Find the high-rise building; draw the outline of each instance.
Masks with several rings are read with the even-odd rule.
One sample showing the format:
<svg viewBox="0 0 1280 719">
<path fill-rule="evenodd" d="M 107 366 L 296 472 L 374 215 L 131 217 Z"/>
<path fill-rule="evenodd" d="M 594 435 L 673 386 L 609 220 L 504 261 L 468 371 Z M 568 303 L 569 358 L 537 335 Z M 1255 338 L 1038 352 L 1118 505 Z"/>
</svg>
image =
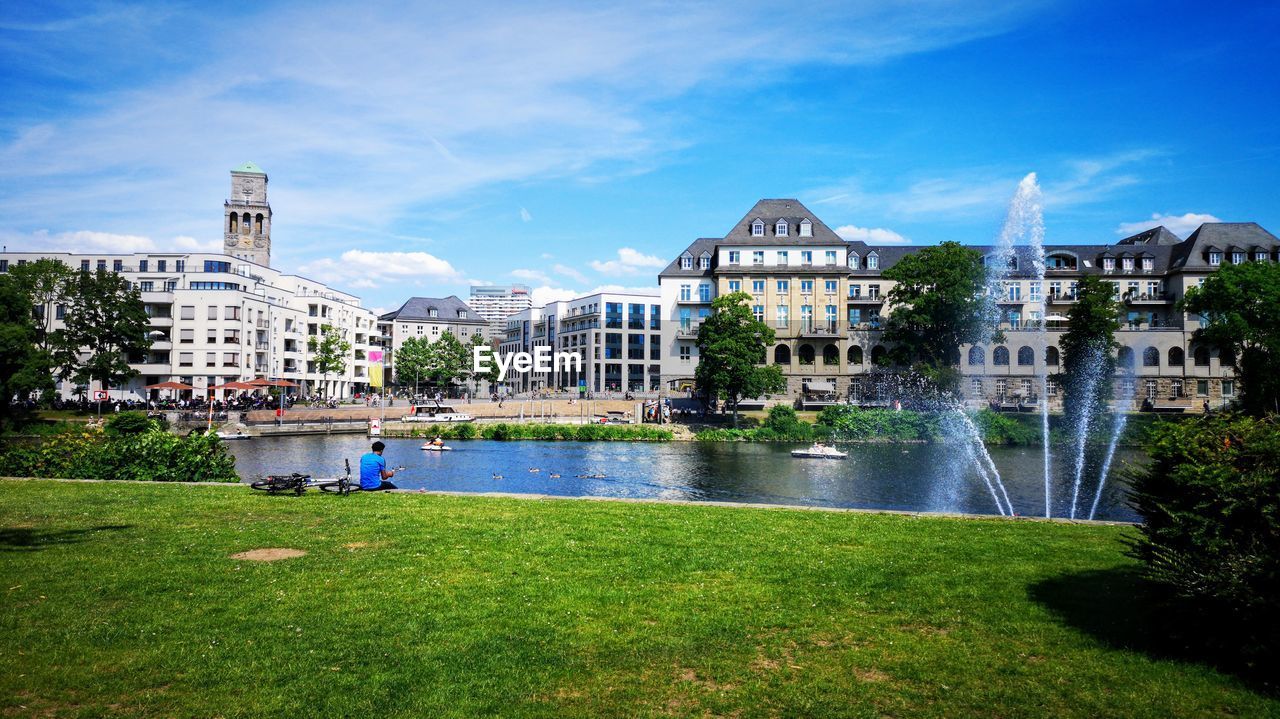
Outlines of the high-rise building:
<svg viewBox="0 0 1280 719">
<path fill-rule="evenodd" d="M 268 175 L 252 162 L 246 162 L 231 171 L 231 195 L 224 203 L 224 251 L 238 259 L 246 260 L 266 267 L 270 266 L 272 210 L 267 200 Z"/>
<path fill-rule="evenodd" d="M 471 288 L 470 298 L 467 304 L 482 318 L 488 323 L 489 328 L 488 337 L 502 337 L 505 331 L 506 318 L 532 306 L 530 288 L 524 285 L 514 284 L 507 286 L 475 286 Z"/>
</svg>

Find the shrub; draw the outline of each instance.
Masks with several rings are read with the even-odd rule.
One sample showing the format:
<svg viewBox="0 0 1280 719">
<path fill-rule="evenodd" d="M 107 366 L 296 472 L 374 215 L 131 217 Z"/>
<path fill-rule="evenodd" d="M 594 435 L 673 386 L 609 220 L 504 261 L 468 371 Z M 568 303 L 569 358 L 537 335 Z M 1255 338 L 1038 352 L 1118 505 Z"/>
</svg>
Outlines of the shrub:
<svg viewBox="0 0 1280 719">
<path fill-rule="evenodd" d="M 812 426 L 799 420 L 793 406 L 778 404 L 770 408 L 767 417 L 756 432 L 757 441 L 808 441 L 813 437 Z"/>
<path fill-rule="evenodd" d="M 1027 445 L 1041 443 L 1042 433 L 1039 427 L 1032 427 L 1018 418 L 987 409 L 983 409 L 972 415 L 973 421 L 981 434 L 985 443 L 1009 445 L 1022 444 Z M 1034 420 L 1038 424 L 1041 420 L 1039 415 L 1035 415 Z"/>
<path fill-rule="evenodd" d="M 1211 416 L 1196 420 L 1156 425 L 1150 432 L 1147 449 L 1151 464 L 1130 474 L 1133 506 L 1145 520 L 1132 552 L 1144 562 L 1147 577 L 1170 591 L 1171 599 L 1163 608 L 1171 613 L 1169 626 L 1189 640 L 1258 668 L 1275 659 L 1280 642 L 1280 525 L 1280 429 L 1275 418 L 1259 419 L 1237 416 Z"/>
<path fill-rule="evenodd" d="M 117 436 L 135 435 L 155 430 L 160 428 L 157 423 L 147 417 L 145 413 L 134 411 L 126 411 L 111 416 L 104 422 L 104 429 L 108 435 Z"/>
<path fill-rule="evenodd" d="M 216 435 L 195 433 L 181 437 L 159 430 L 153 422 L 150 430 L 121 433 L 119 427 L 112 431 L 83 427 L 57 434 L 37 445 L 9 443 L 0 448 L 0 465 L 16 476 L 86 479 L 164 481 L 240 481 L 234 470 L 234 457 L 227 453 L 224 445 Z M 136 428 L 136 420 L 125 420 L 125 427 Z"/>
</svg>

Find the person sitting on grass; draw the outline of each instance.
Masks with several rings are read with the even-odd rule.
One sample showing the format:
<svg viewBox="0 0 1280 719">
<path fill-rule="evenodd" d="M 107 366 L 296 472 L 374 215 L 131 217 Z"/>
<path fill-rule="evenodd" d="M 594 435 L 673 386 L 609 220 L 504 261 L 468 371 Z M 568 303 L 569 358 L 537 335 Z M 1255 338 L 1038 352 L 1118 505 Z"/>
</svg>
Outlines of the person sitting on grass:
<svg viewBox="0 0 1280 719">
<path fill-rule="evenodd" d="M 371 452 L 364 454 L 360 461 L 360 486 L 362 490 L 369 491 L 389 490 L 398 488 L 392 483 L 385 481 L 395 476 L 395 471 L 386 469 L 386 462 L 382 455 L 385 445 L 380 441 L 375 441 L 372 445 Z"/>
</svg>

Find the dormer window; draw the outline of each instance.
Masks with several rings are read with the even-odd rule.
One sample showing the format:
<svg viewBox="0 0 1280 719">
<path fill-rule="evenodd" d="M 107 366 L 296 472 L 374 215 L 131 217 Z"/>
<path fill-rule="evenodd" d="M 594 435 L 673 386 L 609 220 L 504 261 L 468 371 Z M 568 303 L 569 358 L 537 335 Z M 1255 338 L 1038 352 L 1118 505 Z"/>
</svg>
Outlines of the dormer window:
<svg viewBox="0 0 1280 719">
<path fill-rule="evenodd" d="M 468 312 L 465 310 L 458 310 L 457 314 L 459 319 L 468 319 Z"/>
<path fill-rule="evenodd" d="M 1154 262 L 1152 258 L 1142 258 L 1142 270 L 1145 272 L 1150 272 L 1154 270 Z"/>
<path fill-rule="evenodd" d="M 692 269 L 693 264 L 693 260 L 692 256 L 686 253 L 680 257 L 680 267 L 685 270 Z"/>
<path fill-rule="evenodd" d="M 1220 266 L 1222 259 L 1222 252 L 1216 250 L 1208 252 L 1208 262 L 1210 266 Z"/>
<path fill-rule="evenodd" d="M 1129 272 L 1133 271 L 1134 267 L 1134 259 L 1126 257 L 1127 258 L 1122 258 L 1122 266 L 1124 271 Z"/>
<path fill-rule="evenodd" d="M 704 253 L 699 259 L 699 267 L 704 270 L 709 269 L 711 264 L 711 259 L 709 255 Z"/>
<path fill-rule="evenodd" d="M 751 226 L 751 235 L 754 237 L 763 237 L 765 233 L 765 225 L 762 220 L 756 219 Z"/>
<path fill-rule="evenodd" d="M 1232 252 L 1232 256 L 1231 260 L 1232 264 L 1243 264 L 1245 260 L 1245 253 L 1241 251 Z"/>
<path fill-rule="evenodd" d="M 799 223 L 799 237 L 812 237 L 812 222 L 806 218 Z"/>
<path fill-rule="evenodd" d="M 775 234 L 779 237 L 784 237 L 788 236 L 788 223 L 784 220 L 778 220 L 775 226 Z"/>
<path fill-rule="evenodd" d="M 438 310 L 435 308 L 430 308 L 428 311 L 428 316 L 432 318 L 438 317 Z"/>
<path fill-rule="evenodd" d="M 874 253 L 870 253 L 866 259 L 866 268 L 869 270 L 874 270 L 878 269 L 878 254 Z"/>
<path fill-rule="evenodd" d="M 851 269 L 859 269 L 860 265 L 860 256 L 854 252 L 850 252 L 848 256 L 848 267 Z"/>
<path fill-rule="evenodd" d="M 1267 253 L 1262 251 L 1255 251 L 1254 256 L 1254 260 L 1259 262 L 1266 261 L 1268 257 Z"/>
<path fill-rule="evenodd" d="M 1115 267 L 1115 259 L 1110 257 L 1106 257 L 1102 259 L 1102 266 L 1104 271 L 1114 271 Z"/>
</svg>

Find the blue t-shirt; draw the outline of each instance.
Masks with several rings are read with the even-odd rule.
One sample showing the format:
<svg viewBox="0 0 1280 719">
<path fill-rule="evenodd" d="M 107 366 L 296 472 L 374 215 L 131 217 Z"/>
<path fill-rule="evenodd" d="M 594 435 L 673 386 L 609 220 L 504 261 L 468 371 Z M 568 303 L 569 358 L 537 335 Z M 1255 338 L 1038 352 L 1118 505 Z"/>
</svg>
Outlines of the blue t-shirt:
<svg viewBox="0 0 1280 719">
<path fill-rule="evenodd" d="M 375 453 L 371 452 L 363 455 L 360 461 L 360 485 L 362 489 L 369 490 L 377 489 L 382 483 L 382 472 L 386 467 L 386 462 L 384 458 Z"/>
</svg>

